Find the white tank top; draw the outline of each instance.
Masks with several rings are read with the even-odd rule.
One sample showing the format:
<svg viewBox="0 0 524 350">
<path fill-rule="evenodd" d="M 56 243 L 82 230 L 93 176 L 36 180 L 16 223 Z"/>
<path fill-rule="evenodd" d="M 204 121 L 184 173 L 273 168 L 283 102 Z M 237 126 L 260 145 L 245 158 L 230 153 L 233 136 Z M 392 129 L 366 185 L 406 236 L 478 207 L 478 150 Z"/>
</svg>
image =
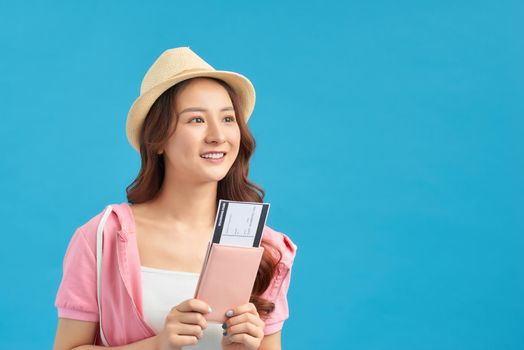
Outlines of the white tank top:
<svg viewBox="0 0 524 350">
<path fill-rule="evenodd" d="M 143 299 L 143 307 L 145 320 L 157 334 L 162 331 L 165 323 L 165 319 L 172 308 L 185 300 L 193 298 L 196 286 L 198 282 L 199 273 L 175 271 L 141 266 L 142 289 Z M 187 346 L 183 349 L 191 349 L 222 350 L 221 343 L 223 335 L 222 325 L 217 323 L 208 322 L 208 327 L 203 331 L 204 335 L 196 345 Z"/>
</svg>

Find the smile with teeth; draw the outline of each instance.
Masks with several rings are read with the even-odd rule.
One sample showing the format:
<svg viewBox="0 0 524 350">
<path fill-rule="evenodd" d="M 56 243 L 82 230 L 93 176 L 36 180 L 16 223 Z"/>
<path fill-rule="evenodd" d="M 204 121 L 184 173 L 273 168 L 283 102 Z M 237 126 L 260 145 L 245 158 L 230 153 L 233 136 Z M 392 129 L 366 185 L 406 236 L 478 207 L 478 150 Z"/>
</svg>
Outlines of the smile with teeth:
<svg viewBox="0 0 524 350">
<path fill-rule="evenodd" d="M 202 158 L 206 158 L 217 159 L 223 158 L 224 154 L 225 153 L 211 153 L 207 154 L 201 155 Z"/>
</svg>

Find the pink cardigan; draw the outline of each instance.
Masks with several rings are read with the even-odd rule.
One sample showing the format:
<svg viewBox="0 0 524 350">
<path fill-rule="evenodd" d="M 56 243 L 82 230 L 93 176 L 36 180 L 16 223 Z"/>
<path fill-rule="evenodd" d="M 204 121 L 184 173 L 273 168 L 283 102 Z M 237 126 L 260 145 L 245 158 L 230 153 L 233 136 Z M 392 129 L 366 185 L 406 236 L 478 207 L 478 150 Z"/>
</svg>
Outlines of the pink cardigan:
<svg viewBox="0 0 524 350">
<path fill-rule="evenodd" d="M 103 318 L 102 323 L 105 338 L 111 346 L 125 345 L 156 335 L 144 319 L 142 304 L 140 264 L 135 232 L 135 223 L 132 211 L 128 203 L 124 202 L 120 204 L 112 204 L 113 210 L 105 222 L 103 245 L 101 304 Z M 63 262 L 63 276 L 56 296 L 55 305 L 58 311 L 58 317 L 95 322 L 99 321 L 96 280 L 96 242 L 97 230 L 104 210 L 76 230 L 69 243 Z M 282 254 L 282 259 L 268 288 L 262 296 L 274 302 L 276 307 L 265 323 L 264 333 L 268 335 L 282 329 L 284 321 L 289 317 L 287 294 L 289 288 L 292 266 L 297 248 L 288 236 L 272 229 L 266 225 L 263 231 L 263 239 L 272 242 Z M 95 345 L 103 345 L 99 335 L 95 341 Z"/>
</svg>

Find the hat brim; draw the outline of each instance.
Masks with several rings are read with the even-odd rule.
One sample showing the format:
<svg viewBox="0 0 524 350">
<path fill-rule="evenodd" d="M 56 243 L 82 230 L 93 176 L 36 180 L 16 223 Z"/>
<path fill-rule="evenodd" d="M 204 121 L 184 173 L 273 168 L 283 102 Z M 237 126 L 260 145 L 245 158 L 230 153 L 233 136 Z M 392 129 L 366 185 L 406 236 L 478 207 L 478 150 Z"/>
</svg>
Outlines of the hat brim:
<svg viewBox="0 0 524 350">
<path fill-rule="evenodd" d="M 251 82 L 244 76 L 235 72 L 219 70 L 212 71 L 206 70 L 194 71 L 178 75 L 159 84 L 139 96 L 134 102 L 129 110 L 126 122 L 126 134 L 129 142 L 136 151 L 140 153 L 139 146 L 139 134 L 146 116 L 154 102 L 167 90 L 178 83 L 191 78 L 198 77 L 208 77 L 220 79 L 227 83 L 235 92 L 239 99 L 239 104 L 244 116 L 246 124 L 249 119 L 254 109 L 256 98 L 255 89 Z"/>
</svg>

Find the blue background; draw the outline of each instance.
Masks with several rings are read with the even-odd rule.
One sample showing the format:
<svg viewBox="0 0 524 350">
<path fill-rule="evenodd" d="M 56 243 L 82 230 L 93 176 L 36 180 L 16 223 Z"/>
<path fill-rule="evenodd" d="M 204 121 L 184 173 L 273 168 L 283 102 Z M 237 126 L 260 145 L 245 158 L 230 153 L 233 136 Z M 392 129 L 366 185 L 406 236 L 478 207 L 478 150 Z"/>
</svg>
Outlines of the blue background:
<svg viewBox="0 0 524 350">
<path fill-rule="evenodd" d="M 168 47 L 189 46 L 217 69 L 239 71 L 252 81 L 257 91 L 257 103 L 249 125 L 258 143 L 249 177 L 268 191 L 265 200 L 272 204 L 268 225 L 289 235 L 299 247 L 289 292 L 290 316 L 283 329 L 284 349 L 524 349 L 524 213 L 523 2 L 517 1 L 360 1 L 343 5 L 341 1 L 291 2 L 106 1 L 4 2 L 0 4 L 1 75 L 0 182 L 2 225 L 1 263 L 2 273 L 0 332 L 2 347 L 17 349 L 51 349 L 58 318 L 53 304 L 62 271 L 62 259 L 73 231 L 111 203 L 125 201 L 125 187 L 131 183 L 139 170 L 139 156 L 127 143 L 124 128 L 128 109 L 138 95 L 141 79 L 156 57 Z"/>
</svg>

